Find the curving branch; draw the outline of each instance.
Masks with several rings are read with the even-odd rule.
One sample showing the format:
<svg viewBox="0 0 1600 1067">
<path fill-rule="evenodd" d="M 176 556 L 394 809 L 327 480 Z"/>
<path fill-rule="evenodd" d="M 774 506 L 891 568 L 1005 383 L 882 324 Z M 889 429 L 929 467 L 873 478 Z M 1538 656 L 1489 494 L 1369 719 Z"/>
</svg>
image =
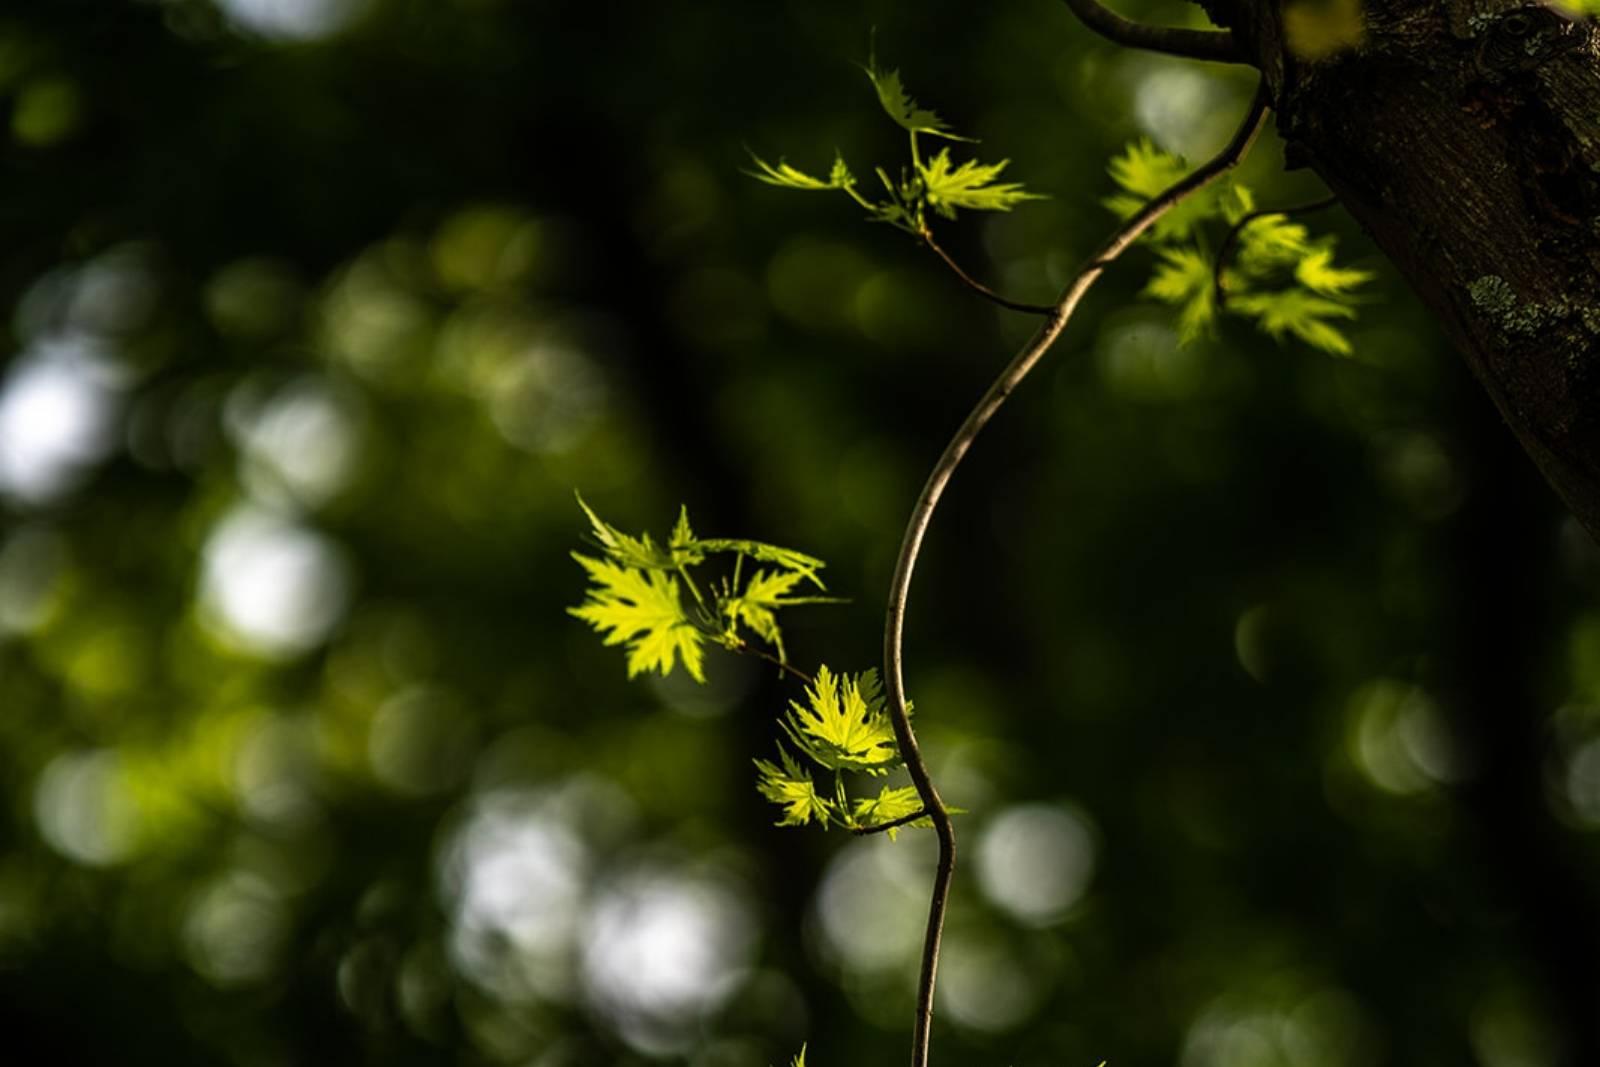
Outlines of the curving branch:
<svg viewBox="0 0 1600 1067">
<path fill-rule="evenodd" d="M 1169 210 L 1237 165 L 1248 152 L 1262 126 L 1269 104 L 1266 86 L 1262 82 L 1240 127 L 1225 148 L 1214 158 L 1156 197 L 1125 223 L 1092 255 L 1064 290 L 1045 321 L 1001 373 L 956 432 L 925 483 L 907 525 L 892 578 L 886 612 L 884 651 L 888 705 L 899 749 L 939 841 L 939 855 L 930 902 L 919 981 L 911 1067 L 927 1067 L 935 985 L 944 921 L 955 860 L 955 837 L 950 815 L 937 791 L 910 724 L 903 682 L 903 636 L 910 584 L 920 548 L 942 494 L 974 440 L 1024 378 L 1054 344 L 1085 295 L 1106 268 Z"/>
<path fill-rule="evenodd" d="M 955 274 L 962 283 L 986 299 L 1006 309 L 1037 315 L 1050 315 L 1053 310 L 1053 305 L 1042 305 L 1010 300 L 969 275 L 960 265 L 935 239 L 928 226 L 923 226 L 919 234 L 926 246 L 938 256 Z"/>
<path fill-rule="evenodd" d="M 1288 208 L 1255 210 L 1241 217 L 1226 233 L 1219 247 L 1213 270 L 1213 283 L 1214 303 L 1219 311 L 1226 307 L 1227 295 L 1224 273 L 1231 260 L 1233 252 L 1244 230 L 1252 223 L 1262 218 L 1277 215 L 1288 217 L 1316 212 L 1340 203 L 1338 196 L 1330 196 L 1313 202 Z"/>
<path fill-rule="evenodd" d="M 1151 26 L 1130 20 L 1105 7 L 1097 0 L 1065 0 L 1079 20 L 1096 33 L 1120 45 L 1203 61 L 1247 63 L 1231 32 L 1226 30 L 1198 30 L 1174 27 Z"/>
</svg>

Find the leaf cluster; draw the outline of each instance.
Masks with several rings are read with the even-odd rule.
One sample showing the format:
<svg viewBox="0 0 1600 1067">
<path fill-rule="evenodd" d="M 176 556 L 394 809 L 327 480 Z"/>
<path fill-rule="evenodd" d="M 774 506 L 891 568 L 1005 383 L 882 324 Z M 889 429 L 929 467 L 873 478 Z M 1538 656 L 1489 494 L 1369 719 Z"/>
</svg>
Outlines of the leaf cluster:
<svg viewBox="0 0 1600 1067">
<path fill-rule="evenodd" d="M 936 112 L 922 107 L 906 90 L 898 71 L 879 67 L 874 57 L 863 67 L 884 113 L 908 134 L 909 161 L 894 178 L 882 166 L 873 169 L 881 189 L 863 192 L 855 174 L 838 152 L 825 179 L 797 169 L 781 158 L 774 165 L 751 152 L 755 168 L 750 175 L 771 185 L 805 191 L 840 190 L 856 202 L 872 218 L 918 236 L 926 234 L 932 214 L 953 221 L 959 211 L 1009 211 L 1023 201 L 1043 198 L 1018 183 L 999 180 L 1010 160 L 986 163 L 973 159 L 955 162 L 947 145 L 925 159 L 918 136 L 930 136 L 953 142 L 976 143 L 973 139 L 957 135 Z"/>
<path fill-rule="evenodd" d="M 1158 262 L 1143 295 L 1177 308 L 1179 342 L 1186 344 L 1214 334 L 1222 312 L 1250 319 L 1276 340 L 1290 335 L 1320 350 L 1344 357 L 1353 353 L 1341 324 L 1357 317 L 1358 290 L 1374 277 L 1371 272 L 1336 265 L 1334 237 L 1313 238 L 1306 226 L 1281 213 L 1257 213 L 1252 190 L 1237 181 L 1219 182 L 1186 199 L 1157 222 L 1146 238 L 1154 247 Z M 1112 160 L 1107 170 L 1121 191 L 1105 199 L 1103 205 L 1123 219 L 1130 217 L 1144 204 L 1184 176 L 1188 169 L 1182 160 L 1141 139 Z M 1210 238 L 1236 230 L 1232 255 L 1221 265 Z"/>
<path fill-rule="evenodd" d="M 791 549 L 756 541 L 697 538 L 684 507 L 667 541 L 659 544 L 646 533 L 634 537 L 605 522 L 578 496 L 578 502 L 589 520 L 600 557 L 571 553 L 591 580 L 585 601 L 568 612 L 593 626 L 608 645 L 626 645 L 629 678 L 651 670 L 667 676 L 680 661 L 688 675 L 704 683 L 704 648 L 708 643 L 743 652 L 750 634 L 773 647 L 779 662 L 787 662 L 777 612 L 796 605 L 840 602 L 834 597 L 796 594 L 807 586 L 826 591 L 820 576 L 823 561 Z M 734 557 L 732 575 L 700 585 L 692 573 L 717 555 Z"/>
<path fill-rule="evenodd" d="M 763 542 L 698 537 L 683 508 L 668 538 L 659 542 L 646 533 L 631 536 L 605 521 L 578 496 L 599 555 L 571 554 L 590 579 L 584 602 L 568 611 L 594 628 L 607 645 L 625 645 L 629 678 L 648 671 L 668 675 L 679 665 L 698 682 L 705 683 L 704 648 L 709 644 L 768 659 L 808 682 L 802 701 L 792 701 L 778 721 L 789 745 L 779 743 L 777 761 L 757 759 L 758 791 L 783 811 L 778 825 L 818 824 L 863 832 L 887 826 L 892 837 L 899 825 L 928 826 L 926 819 L 907 820 L 922 809 L 915 788 L 882 785 L 874 795 L 853 798 L 846 789 L 846 774 L 882 778 L 903 765 L 876 671 L 840 675 L 821 665 L 813 678 L 789 666 L 779 619 L 781 610 L 799 605 L 841 602 L 827 595 L 819 574 L 825 563 L 807 554 Z M 715 557 L 732 558 L 731 572 L 694 579 Z M 833 778 L 830 790 L 819 790 L 813 773 L 794 753 Z"/>
<path fill-rule="evenodd" d="M 837 676 L 824 665 L 806 690 L 804 703 L 792 700 L 781 724 L 793 747 L 823 771 L 833 774 L 832 792 L 820 791 L 813 774 L 780 743 L 777 762 L 756 759 L 759 791 L 784 811 L 779 825 L 804 825 L 811 822 L 853 831 L 867 831 L 906 819 L 923 809 L 915 787 L 882 785 L 875 796 L 853 798 L 846 792 L 844 774 L 850 772 L 880 778 L 903 766 L 876 670 Z M 913 826 L 932 825 L 926 818 L 910 821 Z M 897 829 L 887 830 L 892 838 Z"/>
</svg>

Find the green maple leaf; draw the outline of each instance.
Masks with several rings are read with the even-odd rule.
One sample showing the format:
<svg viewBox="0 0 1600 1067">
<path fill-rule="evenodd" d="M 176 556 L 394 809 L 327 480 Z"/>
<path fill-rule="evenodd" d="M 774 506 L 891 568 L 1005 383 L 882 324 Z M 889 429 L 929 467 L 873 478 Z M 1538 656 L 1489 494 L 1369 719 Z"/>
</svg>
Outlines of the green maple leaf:
<svg viewBox="0 0 1600 1067">
<path fill-rule="evenodd" d="M 923 808 L 921 799 L 914 786 L 892 788 L 884 785 L 877 797 L 859 799 L 855 801 L 851 815 L 853 826 L 869 828 L 886 824 L 913 814 Z M 921 818 L 904 825 L 914 827 L 932 826 L 931 819 Z M 892 841 L 897 835 L 899 827 L 885 831 Z"/>
<path fill-rule="evenodd" d="M 875 57 L 870 57 L 863 69 L 872 83 L 881 105 L 890 118 L 903 128 L 913 133 L 925 133 L 952 140 L 969 141 L 973 140 L 955 134 L 938 114 L 931 110 L 920 107 L 905 89 L 898 71 L 878 68 Z"/>
<path fill-rule="evenodd" d="M 1163 247 L 1159 251 L 1161 261 L 1144 291 L 1144 295 L 1181 307 L 1178 322 L 1179 343 L 1187 344 L 1212 332 L 1216 316 L 1213 264 L 1197 247 Z"/>
<path fill-rule="evenodd" d="M 806 690 L 807 705 L 792 702 L 782 725 L 795 744 L 810 758 L 828 770 L 852 770 L 880 776 L 897 767 L 900 761 L 893 727 L 883 705 L 882 694 L 876 671 L 869 670 L 858 676 L 835 676 L 825 665 L 818 670 L 814 684 Z"/>
<path fill-rule="evenodd" d="M 851 188 L 856 181 L 841 156 L 837 154 L 827 179 L 818 178 L 799 170 L 780 158 L 777 164 L 770 164 L 751 151 L 751 157 L 758 170 L 745 172 L 751 176 L 765 183 L 781 187 L 809 191 L 839 190 Z"/>
<path fill-rule="evenodd" d="M 607 645 L 627 643 L 629 678 L 653 669 L 667 676 L 680 656 L 687 672 L 697 681 L 704 683 L 702 635 L 690 622 L 681 605 L 677 580 L 659 569 L 643 570 L 573 553 L 573 558 L 587 571 L 592 583 L 584 603 L 567 611 L 593 626 Z"/>
<path fill-rule="evenodd" d="M 945 217 L 954 220 L 957 209 L 1000 211 L 1009 211 L 1019 202 L 1043 197 L 1025 190 L 1021 183 L 998 183 L 994 181 L 1009 163 L 1009 159 L 990 165 L 981 164 L 973 159 L 953 167 L 947 147 L 918 168 L 926 204 Z"/>
<path fill-rule="evenodd" d="M 703 556 L 691 538 L 666 550 L 657 546 L 647 533 L 635 538 L 606 523 L 589 506 L 579 494 L 575 494 L 578 503 L 590 521 L 594 536 L 605 553 L 611 560 L 623 566 L 649 570 L 671 570 L 680 566 L 700 562 Z M 687 529 L 686 512 L 680 511 L 680 527 Z"/>
<path fill-rule="evenodd" d="M 765 797 L 783 808 L 784 816 L 777 826 L 804 825 L 814 820 L 824 825 L 828 823 L 833 810 L 832 802 L 820 795 L 810 774 L 779 745 L 780 765 L 758 759 L 754 761 L 758 771 L 758 790 Z"/>
<path fill-rule="evenodd" d="M 1259 275 L 1279 266 L 1297 261 L 1312 252 L 1308 229 L 1303 225 L 1291 222 L 1282 213 L 1257 217 L 1245 225 L 1239 234 L 1239 250 L 1236 262 L 1249 273 Z"/>
<path fill-rule="evenodd" d="M 808 575 L 801 571 L 757 571 L 749 579 L 740 595 L 721 600 L 722 613 L 731 623 L 747 625 L 760 637 L 775 647 L 780 660 L 787 662 L 780 628 L 775 614 L 778 609 L 791 606 L 824 603 L 843 603 L 843 599 L 830 597 L 793 597 L 787 595 Z"/>
<path fill-rule="evenodd" d="M 740 539 L 706 539 L 694 542 L 704 552 L 725 552 L 736 553 L 758 561 L 772 563 L 787 570 L 797 572 L 819 589 L 826 589 L 816 572 L 826 566 L 822 560 L 794 550 L 756 541 Z"/>
<path fill-rule="evenodd" d="M 1356 311 L 1347 304 L 1300 289 L 1289 289 L 1276 292 L 1244 294 L 1230 299 L 1228 309 L 1253 318 L 1261 329 L 1276 339 L 1288 333 L 1321 350 L 1337 355 L 1350 356 L 1353 350 L 1347 338 L 1330 320 L 1356 318 Z"/>
<path fill-rule="evenodd" d="M 1317 294 L 1325 296 L 1344 296 L 1351 290 L 1373 279 L 1374 274 L 1368 271 L 1335 267 L 1332 262 L 1333 252 L 1332 247 L 1324 247 L 1312 251 L 1297 263 L 1294 276 L 1298 282 Z"/>
<path fill-rule="evenodd" d="M 1129 219 L 1154 198 L 1183 178 L 1190 169 L 1180 157 L 1156 148 L 1147 138 L 1129 144 L 1120 155 L 1113 157 L 1108 166 L 1109 175 L 1125 191 L 1103 199 L 1102 204 L 1123 220 Z M 1153 239 L 1159 241 L 1187 239 L 1200 222 L 1215 212 L 1220 199 L 1226 195 L 1226 188 L 1218 189 L 1218 183 L 1190 196 L 1165 213 L 1153 226 L 1151 232 Z"/>
</svg>

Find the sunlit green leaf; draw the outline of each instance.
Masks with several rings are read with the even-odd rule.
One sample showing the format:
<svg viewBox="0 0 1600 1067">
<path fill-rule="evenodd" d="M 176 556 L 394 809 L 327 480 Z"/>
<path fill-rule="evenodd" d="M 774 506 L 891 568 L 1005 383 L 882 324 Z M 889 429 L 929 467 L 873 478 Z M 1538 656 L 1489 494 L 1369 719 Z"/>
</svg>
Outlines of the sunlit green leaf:
<svg viewBox="0 0 1600 1067">
<path fill-rule="evenodd" d="M 828 824 L 834 803 L 818 793 L 812 778 L 786 750 L 779 746 L 781 766 L 759 758 L 754 762 L 759 774 L 757 786 L 760 793 L 784 809 L 784 815 L 778 826 L 804 825 L 814 820 L 824 825 Z"/>
<path fill-rule="evenodd" d="M 635 538 L 622 532 L 601 519 L 580 496 L 576 494 L 578 503 L 590 521 L 595 538 L 611 560 L 624 566 L 650 570 L 673 569 L 685 560 L 676 559 L 674 552 L 661 549 L 653 541 L 647 533 Z"/>
<path fill-rule="evenodd" d="M 1190 169 L 1181 158 L 1156 148 L 1147 138 L 1130 144 L 1107 165 L 1110 176 L 1125 191 L 1102 200 L 1103 205 L 1123 220 L 1131 218 L 1151 200 L 1181 180 Z M 1219 197 L 1225 194 L 1227 184 L 1217 183 L 1189 197 L 1161 216 L 1150 232 L 1156 241 L 1181 240 L 1190 236 L 1196 226 L 1216 209 Z"/>
<path fill-rule="evenodd" d="M 1180 307 L 1178 330 L 1181 343 L 1189 343 L 1212 332 L 1216 318 L 1214 297 L 1215 287 L 1213 263 L 1197 249 L 1181 246 L 1160 248 L 1159 253 L 1161 260 L 1143 294 Z"/>
<path fill-rule="evenodd" d="M 1233 261 L 1248 273 L 1261 274 L 1295 261 L 1311 252 L 1308 230 L 1304 225 L 1292 222 L 1284 214 L 1260 215 L 1241 228 L 1238 239 L 1238 249 Z"/>
<path fill-rule="evenodd" d="M 772 563 L 789 570 L 798 572 L 819 589 L 826 589 L 816 572 L 825 567 L 824 561 L 795 550 L 751 540 L 737 539 L 705 539 L 695 542 L 699 549 L 707 553 L 722 552 L 737 553 L 758 561 Z"/>
<path fill-rule="evenodd" d="M 1009 211 L 1020 201 L 1044 198 L 1025 190 L 1020 183 L 999 183 L 995 180 L 1008 164 L 1008 160 L 986 165 L 970 159 L 957 166 L 952 165 L 948 149 L 943 149 L 918 169 L 927 205 L 945 217 L 955 219 L 957 209 L 1000 211 Z"/>
<path fill-rule="evenodd" d="M 778 609 L 795 605 L 843 602 L 838 598 L 812 597 L 792 597 L 788 595 L 807 575 L 801 571 L 758 571 L 748 579 L 744 589 L 737 595 L 721 600 L 722 614 L 733 623 L 746 625 L 765 641 L 775 647 L 781 660 L 787 660 L 776 615 Z"/>
<path fill-rule="evenodd" d="M 875 58 L 871 58 L 864 69 L 872 83 L 883 108 L 892 120 L 908 131 L 935 135 L 953 140 L 969 141 L 973 139 L 955 135 L 937 113 L 920 107 L 905 89 L 898 71 L 879 68 Z"/>
<path fill-rule="evenodd" d="M 876 797 L 859 799 L 854 803 L 851 818 L 855 825 L 864 828 L 879 826 L 910 816 L 923 808 L 921 799 L 914 786 L 896 787 L 883 786 Z M 931 826 L 931 819 L 925 817 L 905 824 L 911 827 L 921 828 Z M 885 831 L 891 839 L 895 839 L 899 828 Z"/>
<path fill-rule="evenodd" d="M 1300 289 L 1289 289 L 1276 292 L 1243 294 L 1230 299 L 1227 309 L 1256 319 L 1260 328 L 1275 338 L 1280 338 L 1287 332 L 1317 348 L 1338 355 L 1350 355 L 1353 351 L 1347 337 L 1329 320 L 1340 319 L 1347 320 L 1356 318 L 1356 311 L 1347 304 Z"/>
<path fill-rule="evenodd" d="M 820 765 L 831 770 L 848 770 L 882 775 L 900 764 L 892 722 L 885 711 L 877 672 L 869 670 L 858 676 L 835 676 L 825 665 L 818 670 L 814 684 L 807 689 L 805 706 L 793 701 L 783 723 L 794 744 Z"/>
<path fill-rule="evenodd" d="M 836 156 L 827 179 L 812 176 L 794 167 L 781 158 L 776 164 L 769 163 L 752 152 L 750 157 L 758 169 L 747 173 L 765 183 L 781 187 L 809 191 L 819 191 L 844 189 L 854 184 L 854 179 L 841 156 Z"/>
<path fill-rule="evenodd" d="M 1373 273 L 1362 270 L 1335 267 L 1332 262 L 1333 250 L 1326 247 L 1312 251 L 1298 262 L 1295 271 L 1296 280 L 1315 293 L 1327 296 L 1345 295 L 1351 290 L 1373 279 Z"/>
<path fill-rule="evenodd" d="M 603 637 L 606 645 L 626 643 L 628 650 L 628 677 L 652 670 L 668 675 L 680 655 L 685 669 L 695 680 L 704 682 L 702 635 L 692 625 L 682 609 L 677 580 L 660 570 L 645 571 L 573 553 L 573 557 L 588 573 L 592 583 L 584 603 L 568 610 L 571 614 L 591 624 Z"/>
</svg>

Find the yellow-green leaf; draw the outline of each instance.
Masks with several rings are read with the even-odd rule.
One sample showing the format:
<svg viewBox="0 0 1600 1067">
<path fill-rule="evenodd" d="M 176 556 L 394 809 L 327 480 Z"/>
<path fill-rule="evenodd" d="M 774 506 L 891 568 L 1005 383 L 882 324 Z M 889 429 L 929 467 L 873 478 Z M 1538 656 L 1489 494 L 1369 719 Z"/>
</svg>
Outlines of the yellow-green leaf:
<svg viewBox="0 0 1600 1067">
<path fill-rule="evenodd" d="M 1214 294 L 1215 288 L 1213 263 L 1196 248 L 1180 246 L 1160 248 L 1159 253 L 1161 260 L 1143 294 L 1181 307 L 1178 321 L 1179 343 L 1187 344 L 1212 332 L 1216 316 Z"/>
<path fill-rule="evenodd" d="M 1362 270 L 1335 267 L 1332 262 L 1333 248 L 1325 247 L 1311 252 L 1298 262 L 1294 275 L 1298 281 L 1312 291 L 1325 296 L 1345 295 L 1351 290 L 1369 281 L 1374 277 L 1373 273 Z"/>
<path fill-rule="evenodd" d="M 781 766 L 765 760 L 754 760 L 758 773 L 758 789 L 761 794 L 782 808 L 785 815 L 777 825 L 804 825 L 814 820 L 827 825 L 833 804 L 818 793 L 812 778 L 780 745 L 779 750 Z"/>
<path fill-rule="evenodd" d="M 921 799 L 914 786 L 892 788 L 884 785 L 877 797 L 857 799 L 853 805 L 852 818 L 855 825 L 865 829 L 883 825 L 911 815 L 924 808 Z M 931 819 L 921 818 L 904 825 L 915 827 L 931 827 Z M 885 831 L 892 840 L 896 837 L 899 827 Z"/>
<path fill-rule="evenodd" d="M 1128 144 L 1120 155 L 1113 157 L 1108 166 L 1109 175 L 1125 191 L 1102 200 L 1103 205 L 1123 220 L 1131 218 L 1151 200 L 1181 180 L 1190 169 L 1181 158 L 1156 148 L 1147 138 Z M 1186 239 L 1198 224 L 1216 210 L 1219 197 L 1224 195 L 1228 188 L 1225 183 L 1218 183 L 1191 195 L 1163 215 L 1151 229 L 1152 238 L 1157 241 Z"/>
<path fill-rule="evenodd" d="M 948 149 L 943 149 L 918 169 L 927 205 L 945 217 L 954 219 L 957 209 L 998 211 L 1009 211 L 1019 202 L 1043 197 L 1025 190 L 1020 183 L 1001 183 L 994 181 L 1008 164 L 1008 159 L 989 166 L 970 159 L 957 166 L 952 165 Z"/>
<path fill-rule="evenodd" d="M 883 110 L 899 125 L 910 132 L 931 134 L 953 140 L 971 141 L 971 139 L 954 134 L 938 114 L 931 110 L 920 107 L 905 89 L 898 71 L 878 68 L 875 58 L 869 58 L 868 64 L 863 68 L 873 85 Z"/>
<path fill-rule="evenodd" d="M 700 557 L 689 545 L 681 552 L 677 550 L 667 551 L 657 546 L 646 532 L 637 538 L 626 534 L 602 520 L 579 494 L 575 494 L 578 503 L 590 521 L 594 536 L 609 558 L 622 566 L 651 570 L 669 570 L 681 565 L 699 561 Z M 680 514 L 680 523 L 687 524 L 686 515 Z"/>
<path fill-rule="evenodd" d="M 853 184 L 854 179 L 842 158 L 836 155 L 828 178 L 824 179 L 813 176 L 794 167 L 781 158 L 776 164 L 769 163 L 752 152 L 750 157 L 758 169 L 746 173 L 765 183 L 781 187 L 809 191 L 844 189 Z"/>
<path fill-rule="evenodd" d="M 1290 333 L 1316 348 L 1338 355 L 1347 356 L 1354 352 L 1345 335 L 1328 320 L 1337 319 L 1354 319 L 1357 313 L 1349 305 L 1297 288 L 1275 292 L 1246 294 L 1230 299 L 1228 309 L 1255 318 L 1259 327 L 1276 339 Z"/>
<path fill-rule="evenodd" d="M 680 656 L 687 672 L 696 680 L 704 683 L 702 635 L 689 621 L 681 605 L 677 580 L 660 570 L 647 571 L 573 553 L 573 557 L 588 573 L 592 583 L 585 602 L 568 612 L 593 626 L 607 645 L 627 643 L 629 678 L 651 669 L 667 676 Z"/>
<path fill-rule="evenodd" d="M 837 677 L 824 665 L 806 692 L 807 704 L 792 702 L 783 724 L 792 741 L 808 756 L 826 769 L 862 771 L 871 774 L 883 774 L 899 765 L 899 754 L 891 722 L 883 706 L 881 688 L 875 670 L 854 677 L 847 675 Z"/>
</svg>

